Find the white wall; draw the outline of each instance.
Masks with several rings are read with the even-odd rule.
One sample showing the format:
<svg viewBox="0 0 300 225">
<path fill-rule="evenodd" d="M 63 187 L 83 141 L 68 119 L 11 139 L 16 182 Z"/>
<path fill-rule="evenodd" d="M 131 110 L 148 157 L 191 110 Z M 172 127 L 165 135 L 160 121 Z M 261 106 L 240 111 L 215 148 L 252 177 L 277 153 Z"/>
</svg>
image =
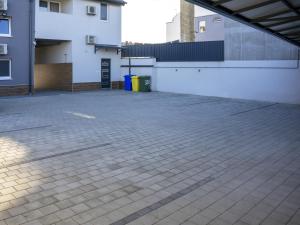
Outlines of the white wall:
<svg viewBox="0 0 300 225">
<path fill-rule="evenodd" d="M 184 62 L 180 63 L 176 62 L 161 62 L 153 63 L 152 74 L 154 81 L 154 85 L 153 90 L 165 92 L 183 93 L 210 96 L 265 101 L 287 103 L 293 103 L 300 104 L 300 69 L 296 60 L 286 61 L 236 61 L 214 62 Z M 138 72 L 141 74 L 145 74 L 149 72 L 149 68 L 133 68 L 134 73 Z M 143 64 L 143 59 L 139 59 L 139 64 Z M 121 64 L 129 64 L 124 59 Z M 150 59 L 145 59 L 148 65 Z M 122 72 L 126 72 L 123 67 Z"/>
<path fill-rule="evenodd" d="M 84 0 L 72 0 L 72 13 L 61 13 L 41 12 L 39 9 L 38 1 L 36 1 L 36 39 L 68 40 L 72 42 L 71 57 L 73 65 L 73 83 L 88 82 L 101 82 L 101 58 L 112 58 L 112 81 L 116 81 L 119 80 L 120 68 L 120 54 L 118 55 L 116 50 L 114 51 L 108 51 L 102 50 L 95 53 L 94 50 L 94 46 L 86 45 L 86 35 L 95 35 L 97 39 L 98 44 L 116 45 L 121 46 L 121 6 L 109 5 L 108 21 L 100 21 L 100 1 Z M 86 13 L 86 8 L 88 5 L 97 7 L 97 16 L 88 16 Z"/>
<path fill-rule="evenodd" d="M 178 14 L 173 18 L 172 22 L 167 23 L 166 26 L 166 42 L 170 42 L 180 40 L 181 38 L 180 20 L 180 14 Z"/>
</svg>

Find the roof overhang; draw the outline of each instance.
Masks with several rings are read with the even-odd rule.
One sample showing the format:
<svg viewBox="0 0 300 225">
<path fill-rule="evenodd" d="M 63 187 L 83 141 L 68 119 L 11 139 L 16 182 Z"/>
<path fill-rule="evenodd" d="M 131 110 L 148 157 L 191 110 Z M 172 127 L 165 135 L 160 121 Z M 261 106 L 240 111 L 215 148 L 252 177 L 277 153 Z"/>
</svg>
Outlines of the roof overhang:
<svg viewBox="0 0 300 225">
<path fill-rule="evenodd" d="M 228 0 L 186 0 L 186 1 L 205 8 L 248 25 L 271 34 L 300 47 L 300 0 Z"/>
<path fill-rule="evenodd" d="M 104 2 L 116 5 L 121 5 L 123 6 L 128 3 L 122 0 L 96 0 L 99 1 Z"/>
<path fill-rule="evenodd" d="M 102 49 L 109 50 L 116 50 L 117 52 L 118 55 L 119 53 L 122 49 L 122 47 L 117 45 L 112 45 L 100 44 L 96 44 L 95 47 L 95 54 L 98 50 Z"/>
</svg>

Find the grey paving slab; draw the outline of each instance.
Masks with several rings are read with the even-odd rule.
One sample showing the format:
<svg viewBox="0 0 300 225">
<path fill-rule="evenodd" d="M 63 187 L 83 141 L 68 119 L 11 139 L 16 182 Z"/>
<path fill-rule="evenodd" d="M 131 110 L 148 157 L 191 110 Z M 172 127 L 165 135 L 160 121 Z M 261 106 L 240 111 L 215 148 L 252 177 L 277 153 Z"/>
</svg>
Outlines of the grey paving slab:
<svg viewBox="0 0 300 225">
<path fill-rule="evenodd" d="M 32 97 L 0 98 L 0 225 L 21 224 L 27 225 L 64 224 L 109 225 L 115 224 L 148 225 L 174 225 L 241 224 L 246 225 L 259 224 L 300 225 L 300 105 L 292 105 L 166 93 L 133 93 L 121 91 L 98 91 L 100 92 L 38 94 Z"/>
</svg>

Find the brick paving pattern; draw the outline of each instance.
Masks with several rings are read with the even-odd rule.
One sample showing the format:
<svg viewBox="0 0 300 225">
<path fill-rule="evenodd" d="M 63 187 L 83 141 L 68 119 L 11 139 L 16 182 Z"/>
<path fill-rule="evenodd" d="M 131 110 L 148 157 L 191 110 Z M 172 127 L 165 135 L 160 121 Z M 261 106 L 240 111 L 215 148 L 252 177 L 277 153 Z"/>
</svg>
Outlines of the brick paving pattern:
<svg viewBox="0 0 300 225">
<path fill-rule="evenodd" d="M 55 93 L 39 94 L 33 97 L 20 97 L 0 98 L 0 225 L 79 225 L 256 225 L 300 225 L 300 106 L 189 95 L 162 93 L 132 93 L 120 91 L 100 91 L 79 93 Z"/>
</svg>

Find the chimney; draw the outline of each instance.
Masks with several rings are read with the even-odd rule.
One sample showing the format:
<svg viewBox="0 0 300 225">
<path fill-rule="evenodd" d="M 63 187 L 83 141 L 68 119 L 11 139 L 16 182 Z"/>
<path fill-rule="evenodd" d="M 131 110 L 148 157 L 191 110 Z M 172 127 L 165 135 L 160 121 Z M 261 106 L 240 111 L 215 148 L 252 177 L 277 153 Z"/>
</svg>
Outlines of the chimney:
<svg viewBox="0 0 300 225">
<path fill-rule="evenodd" d="M 194 42 L 195 38 L 194 27 L 194 16 L 195 14 L 194 9 L 194 5 L 184 0 L 180 0 L 180 16 L 181 36 L 181 42 Z"/>
</svg>

